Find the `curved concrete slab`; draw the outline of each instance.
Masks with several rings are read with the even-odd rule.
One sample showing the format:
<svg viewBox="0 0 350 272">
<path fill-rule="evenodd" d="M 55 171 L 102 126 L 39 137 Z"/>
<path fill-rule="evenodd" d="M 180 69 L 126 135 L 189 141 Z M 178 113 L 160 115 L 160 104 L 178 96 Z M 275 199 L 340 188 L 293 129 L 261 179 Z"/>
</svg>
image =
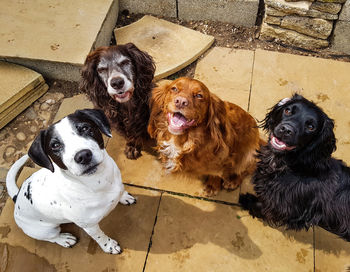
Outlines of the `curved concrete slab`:
<svg viewBox="0 0 350 272">
<path fill-rule="evenodd" d="M 155 80 L 162 78 L 178 71 L 191 63 L 199 57 L 204 52 L 209 48 L 214 41 L 214 37 L 171 23 L 167 21 L 150 16 L 145 16 L 138 21 L 125 27 L 119 28 L 114 31 L 117 43 L 120 44 L 124 44 L 130 42 L 134 43 L 137 47 L 149 53 L 154 58 L 156 65 Z"/>
</svg>

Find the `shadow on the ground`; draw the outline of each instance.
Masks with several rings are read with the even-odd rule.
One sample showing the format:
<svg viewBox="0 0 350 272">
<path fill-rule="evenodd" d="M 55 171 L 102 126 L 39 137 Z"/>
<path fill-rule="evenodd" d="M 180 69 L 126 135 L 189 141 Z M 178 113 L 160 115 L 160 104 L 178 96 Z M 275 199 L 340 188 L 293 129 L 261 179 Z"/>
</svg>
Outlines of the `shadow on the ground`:
<svg viewBox="0 0 350 272">
<path fill-rule="evenodd" d="M 190 248 L 198 243 L 202 244 L 206 244 L 210 243 L 226 249 L 228 251 L 242 258 L 249 259 L 254 259 L 259 257 L 262 253 L 258 246 L 248 237 L 246 227 L 241 223 L 237 217 L 237 212 L 239 208 L 216 204 L 214 210 L 210 211 L 205 211 L 170 195 L 164 195 L 161 202 L 152 242 L 151 252 L 154 254 L 169 254 Z M 151 235 L 151 229 L 149 225 L 154 222 L 155 214 L 147 211 L 147 207 L 154 205 L 158 198 L 144 195 L 137 195 L 138 203 L 135 205 L 143 205 L 144 208 L 138 209 L 131 207 L 119 206 L 106 218 L 102 222 L 101 227 L 107 234 L 118 239 L 123 247 L 134 250 L 147 250 L 148 244 L 145 246 L 144 241 L 149 242 Z M 90 253 L 93 253 L 90 247 Z"/>
</svg>

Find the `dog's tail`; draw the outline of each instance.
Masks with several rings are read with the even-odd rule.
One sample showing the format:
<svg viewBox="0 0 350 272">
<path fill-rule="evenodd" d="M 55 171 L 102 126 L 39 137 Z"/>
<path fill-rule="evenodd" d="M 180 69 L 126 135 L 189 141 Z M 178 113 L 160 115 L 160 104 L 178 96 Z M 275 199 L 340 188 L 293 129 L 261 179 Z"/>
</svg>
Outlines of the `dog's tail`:
<svg viewBox="0 0 350 272">
<path fill-rule="evenodd" d="M 18 172 L 19 172 L 26 162 L 28 160 L 29 156 L 26 154 L 16 161 L 11 167 L 6 177 L 6 182 L 7 190 L 9 195 L 13 200 L 15 203 L 19 189 L 17 185 L 16 184 L 16 180 Z"/>
</svg>

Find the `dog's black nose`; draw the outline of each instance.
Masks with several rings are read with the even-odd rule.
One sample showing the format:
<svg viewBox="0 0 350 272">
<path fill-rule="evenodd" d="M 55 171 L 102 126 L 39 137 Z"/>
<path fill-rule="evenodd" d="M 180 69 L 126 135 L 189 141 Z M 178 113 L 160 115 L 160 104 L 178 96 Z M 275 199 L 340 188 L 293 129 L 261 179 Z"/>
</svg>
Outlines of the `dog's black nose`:
<svg viewBox="0 0 350 272">
<path fill-rule="evenodd" d="M 119 77 L 114 77 L 116 78 L 112 78 L 110 82 L 111 86 L 115 89 L 121 89 L 124 85 L 125 83 L 123 78 Z"/>
<path fill-rule="evenodd" d="M 75 163 L 76 161 L 78 164 L 82 164 L 85 165 L 90 163 L 92 159 L 92 152 L 88 149 L 84 149 L 80 151 L 74 156 Z"/>
<path fill-rule="evenodd" d="M 294 130 L 293 127 L 287 124 L 281 124 L 278 129 L 279 134 L 285 136 L 290 136 L 294 134 Z"/>
</svg>

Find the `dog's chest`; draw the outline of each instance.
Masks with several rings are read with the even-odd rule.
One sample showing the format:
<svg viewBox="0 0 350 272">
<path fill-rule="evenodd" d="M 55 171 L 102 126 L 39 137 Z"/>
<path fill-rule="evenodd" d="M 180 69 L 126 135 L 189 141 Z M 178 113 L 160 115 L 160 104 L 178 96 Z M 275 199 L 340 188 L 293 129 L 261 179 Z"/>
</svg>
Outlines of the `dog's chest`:
<svg viewBox="0 0 350 272">
<path fill-rule="evenodd" d="M 163 159 L 165 169 L 170 172 L 171 172 L 177 169 L 179 162 L 178 160 L 182 150 L 179 146 L 176 145 L 173 139 L 172 139 L 168 141 L 164 141 L 161 143 L 159 151 Z"/>
</svg>

